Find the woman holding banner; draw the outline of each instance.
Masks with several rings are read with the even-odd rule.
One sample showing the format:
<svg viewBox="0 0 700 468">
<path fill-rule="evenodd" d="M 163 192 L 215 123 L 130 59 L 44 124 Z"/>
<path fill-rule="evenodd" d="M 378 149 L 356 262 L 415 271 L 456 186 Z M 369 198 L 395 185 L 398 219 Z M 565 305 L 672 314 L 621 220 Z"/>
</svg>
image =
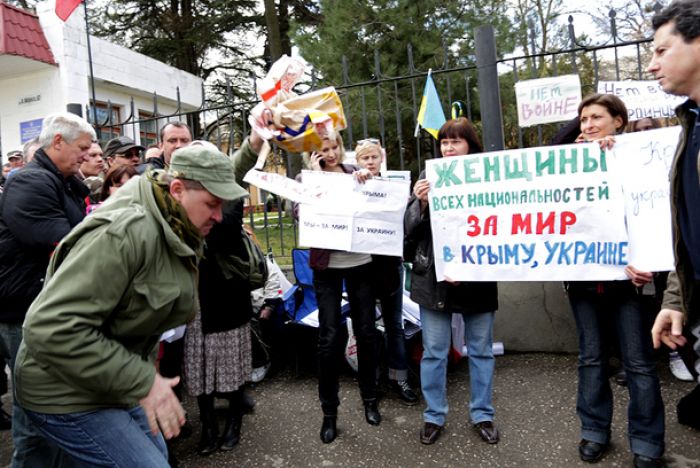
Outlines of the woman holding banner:
<svg viewBox="0 0 700 468">
<path fill-rule="evenodd" d="M 402 308 L 403 302 L 403 262 L 400 256 L 372 255 L 372 264 L 374 277 L 373 282 L 375 293 L 381 304 L 382 316 L 387 338 L 388 376 L 391 387 L 405 405 L 411 406 L 419 403 L 419 398 L 410 386 L 408 379 L 408 362 L 406 348 Z M 358 141 L 355 151 L 356 163 L 361 169 L 354 174 L 359 181 L 363 182 L 370 177 L 379 177 L 382 164 L 385 158 L 385 152 L 378 139 L 365 139 Z"/>
<path fill-rule="evenodd" d="M 485 443 L 494 444 L 499 441 L 499 434 L 493 423 L 494 411 L 492 400 L 492 392 L 495 361 L 492 350 L 492 336 L 495 311 L 498 307 L 497 286 L 496 282 L 468 282 L 438 281 L 435 272 L 432 236 L 428 206 L 428 193 L 430 186 L 423 171 L 415 185 L 404 219 L 405 231 L 404 258 L 413 263 L 411 278 L 411 299 L 419 304 L 424 349 L 421 364 L 421 387 L 426 406 L 423 416 L 424 424 L 420 434 L 422 444 L 432 444 L 437 440 L 444 426 L 448 410 L 446 394 L 446 376 L 448 356 L 451 345 L 451 320 L 453 312 L 462 314 L 465 324 L 465 337 L 467 342 L 471 393 L 470 404 L 470 417 L 476 431 Z M 475 130 L 467 118 L 461 117 L 446 122 L 438 131 L 438 144 L 443 157 L 480 153 L 483 149 Z"/>
<path fill-rule="evenodd" d="M 582 461 L 597 462 L 604 455 L 609 445 L 613 407 L 612 394 L 608 378 L 608 353 L 611 348 L 609 330 L 616 334 L 628 383 L 630 398 L 628 409 L 628 434 L 631 450 L 634 454 L 634 466 L 661 466 L 661 457 L 664 451 L 664 412 L 652 349 L 650 332 L 651 326 L 648 315 L 643 313 L 638 289 L 653 280 L 653 274 L 640 271 L 628 265 L 625 270 L 630 280 L 618 281 L 587 281 L 569 282 L 565 284 L 577 327 L 579 341 L 577 413 L 582 423 L 582 439 L 579 445 L 579 454 Z M 598 143 L 603 151 L 610 149 L 615 145 L 615 135 L 623 131 L 628 120 L 627 110 L 623 102 L 612 94 L 593 94 L 583 99 L 578 109 L 581 133 L 585 141 Z"/>
<path fill-rule="evenodd" d="M 343 356 L 344 347 L 343 334 L 344 328 L 341 312 L 341 301 L 344 281 L 347 290 L 353 329 L 357 342 L 358 367 L 360 392 L 364 405 L 366 421 L 372 425 L 380 425 L 381 419 L 377 404 L 377 361 L 374 353 L 377 334 L 375 326 L 375 303 L 372 285 L 372 255 L 312 248 L 310 254 L 310 264 L 314 273 L 313 283 L 319 307 L 319 341 L 318 345 L 319 367 L 319 396 L 324 416 L 320 434 L 321 442 L 330 443 L 337 437 L 337 411 L 339 404 L 339 363 Z M 352 174 L 358 168 L 343 163 L 344 151 L 342 139 L 339 134 L 333 138 L 323 138 L 321 149 L 312 153 L 309 159 L 311 170 Z"/>
</svg>

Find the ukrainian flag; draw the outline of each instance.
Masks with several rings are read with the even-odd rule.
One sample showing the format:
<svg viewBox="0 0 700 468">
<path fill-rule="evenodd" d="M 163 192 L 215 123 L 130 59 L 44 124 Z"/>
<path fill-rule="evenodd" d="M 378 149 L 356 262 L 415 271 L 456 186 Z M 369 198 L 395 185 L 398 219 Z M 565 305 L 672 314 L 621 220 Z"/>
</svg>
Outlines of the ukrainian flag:
<svg viewBox="0 0 700 468">
<path fill-rule="evenodd" d="M 446 122 L 440 100 L 439 99 L 435 85 L 431 76 L 431 71 L 429 71 L 427 77 L 426 83 L 417 119 L 417 123 L 415 135 L 417 137 L 421 127 L 432 135 L 437 140 L 439 128 Z"/>
</svg>

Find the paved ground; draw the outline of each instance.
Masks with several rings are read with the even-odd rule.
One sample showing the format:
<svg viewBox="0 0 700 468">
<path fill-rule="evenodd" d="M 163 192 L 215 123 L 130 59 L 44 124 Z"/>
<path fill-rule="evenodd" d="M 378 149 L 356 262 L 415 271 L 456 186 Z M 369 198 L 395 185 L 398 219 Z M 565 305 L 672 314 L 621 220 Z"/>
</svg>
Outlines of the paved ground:
<svg viewBox="0 0 700 468">
<path fill-rule="evenodd" d="M 182 467 L 449 467 L 457 466 L 490 467 L 562 467 L 591 466 L 578 460 L 579 425 L 575 415 L 576 359 L 573 355 L 518 354 L 498 357 L 495 384 L 496 421 L 503 439 L 494 447 L 483 443 L 469 425 L 466 404 L 469 393 L 467 365 L 463 362 L 449 374 L 448 395 L 451 406 L 445 433 L 434 446 L 420 445 L 418 437 L 423 406 L 405 407 L 389 393 L 380 404 L 383 420 L 380 426 L 369 426 L 365 421 L 356 383 L 350 375 L 341 381 L 341 406 L 339 414 L 339 436 L 333 444 L 324 445 L 318 438 L 321 416 L 316 396 L 316 380 L 308 369 L 298 376 L 293 371 L 283 371 L 257 385 L 251 392 L 257 400 L 255 411 L 244 418 L 241 443 L 231 453 L 220 452 L 206 458 L 195 455 L 194 448 L 199 436 L 194 401 L 187 399 L 186 405 L 195 422 L 193 437 L 175 443 L 174 448 Z M 677 424 L 674 403 L 694 385 L 674 380 L 665 365 L 660 365 L 660 371 L 667 418 L 666 459 L 669 467 L 700 467 L 700 433 Z M 597 465 L 603 467 L 632 466 L 625 436 L 627 390 L 613 384 L 616 403 L 611 452 Z M 0 434 L 0 466 L 7 465 L 11 443 L 8 432 Z"/>
</svg>

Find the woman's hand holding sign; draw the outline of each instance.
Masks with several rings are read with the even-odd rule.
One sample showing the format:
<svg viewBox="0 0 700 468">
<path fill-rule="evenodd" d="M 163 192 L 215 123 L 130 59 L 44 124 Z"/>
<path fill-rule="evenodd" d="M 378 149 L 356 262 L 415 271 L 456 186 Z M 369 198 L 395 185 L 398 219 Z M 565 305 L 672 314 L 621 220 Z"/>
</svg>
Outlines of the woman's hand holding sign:
<svg viewBox="0 0 700 468">
<path fill-rule="evenodd" d="M 428 193 L 430 189 L 430 182 L 426 179 L 419 179 L 414 186 L 413 192 L 416 197 L 420 202 L 421 212 L 424 212 L 428 205 Z"/>
</svg>

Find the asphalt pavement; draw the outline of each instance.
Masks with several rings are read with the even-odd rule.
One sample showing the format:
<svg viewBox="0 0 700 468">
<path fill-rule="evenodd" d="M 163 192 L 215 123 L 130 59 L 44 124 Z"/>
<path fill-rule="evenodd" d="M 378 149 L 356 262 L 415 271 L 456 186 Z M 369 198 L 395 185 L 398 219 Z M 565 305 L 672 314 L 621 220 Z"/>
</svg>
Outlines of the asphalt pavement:
<svg viewBox="0 0 700 468">
<path fill-rule="evenodd" d="M 195 430 L 190 437 L 173 443 L 173 448 L 181 467 L 359 467 L 589 467 L 578 458 L 579 424 L 575 412 L 576 377 L 576 356 L 551 354 L 507 354 L 497 358 L 494 388 L 495 422 L 501 433 L 501 441 L 496 445 L 486 445 L 473 430 L 468 419 L 469 382 L 466 361 L 460 363 L 448 374 L 448 397 L 450 408 L 445 432 L 435 445 L 425 446 L 419 442 L 419 431 L 422 425 L 423 402 L 413 407 L 404 406 L 388 389 L 379 406 L 383 419 L 379 427 L 366 424 L 356 381 L 349 372 L 341 378 L 341 404 L 338 422 L 339 436 L 332 444 L 323 444 L 318 437 L 322 417 L 317 397 L 316 379 L 310 365 L 282 369 L 249 390 L 257 402 L 253 412 L 244 417 L 240 444 L 229 452 L 218 452 L 208 457 L 197 456 L 195 447 L 200 434 L 195 400 L 187 397 L 184 402 Z M 700 432 L 677 424 L 674 406 L 679 398 L 691 390 L 694 384 L 676 380 L 671 376 L 666 363 L 659 363 L 659 369 L 666 412 L 666 463 L 670 468 L 700 467 Z M 612 447 L 598 467 L 633 466 L 625 434 L 626 422 L 627 389 L 612 384 L 615 400 Z M 8 430 L 0 433 L 0 466 L 8 466 L 11 441 Z M 219 405 L 223 411 L 226 402 L 220 401 Z"/>
<path fill-rule="evenodd" d="M 575 356 L 548 354 L 508 354 L 498 357 L 494 385 L 495 421 L 501 433 L 501 441 L 496 445 L 486 445 L 473 430 L 468 419 L 469 380 L 467 361 L 462 361 L 448 376 L 448 398 L 450 409 L 445 431 L 436 444 L 429 446 L 420 444 L 419 433 L 422 423 L 423 402 L 413 407 L 404 406 L 388 389 L 380 404 L 383 421 L 378 427 L 366 424 L 357 383 L 350 374 L 341 379 L 341 404 L 338 421 L 339 436 L 332 444 L 323 444 L 318 437 L 322 416 L 317 397 L 316 379 L 311 372 L 283 371 L 256 385 L 251 391 L 257 402 L 254 413 L 244 416 L 241 443 L 231 452 L 219 452 L 205 458 L 194 453 L 200 430 L 196 423 L 191 438 L 174 443 L 174 450 L 182 466 L 191 467 L 472 467 L 589 467 L 578 458 L 579 424 L 575 411 L 577 377 Z M 700 467 L 700 432 L 677 424 L 674 406 L 679 398 L 691 390 L 694 384 L 676 380 L 670 373 L 665 362 L 659 365 L 667 424 L 665 461 L 670 468 Z M 626 436 L 627 389 L 612 383 L 615 400 L 612 447 L 608 454 L 597 466 L 604 467 L 633 466 Z M 196 406 L 189 399 L 187 403 L 190 414 L 196 414 Z"/>
</svg>

